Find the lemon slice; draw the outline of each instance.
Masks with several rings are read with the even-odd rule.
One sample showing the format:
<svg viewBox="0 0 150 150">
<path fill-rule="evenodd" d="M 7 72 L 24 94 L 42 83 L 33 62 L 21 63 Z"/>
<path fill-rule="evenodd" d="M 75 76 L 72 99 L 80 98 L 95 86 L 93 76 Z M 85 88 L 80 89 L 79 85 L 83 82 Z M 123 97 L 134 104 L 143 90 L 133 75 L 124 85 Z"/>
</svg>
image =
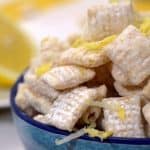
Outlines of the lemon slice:
<svg viewBox="0 0 150 150">
<path fill-rule="evenodd" d="M 10 87 L 14 82 L 19 74 L 26 68 L 30 61 L 30 60 L 34 54 L 33 46 L 25 35 L 18 29 L 16 25 L 15 25 L 9 20 L 5 17 L 4 16 L 0 16 L 0 87 Z"/>
<path fill-rule="evenodd" d="M 12 85 L 15 81 L 18 75 L 18 73 L 7 69 L 8 68 L 4 68 L 0 66 L 0 85 L 4 87 L 8 87 Z"/>
</svg>

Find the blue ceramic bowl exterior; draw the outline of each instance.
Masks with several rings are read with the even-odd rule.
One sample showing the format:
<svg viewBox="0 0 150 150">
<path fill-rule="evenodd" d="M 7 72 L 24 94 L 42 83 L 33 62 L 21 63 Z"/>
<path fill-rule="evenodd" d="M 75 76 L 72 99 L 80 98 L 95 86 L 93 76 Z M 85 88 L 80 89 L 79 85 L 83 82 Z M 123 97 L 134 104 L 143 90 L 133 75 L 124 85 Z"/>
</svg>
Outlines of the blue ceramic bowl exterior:
<svg viewBox="0 0 150 150">
<path fill-rule="evenodd" d="M 31 118 L 29 117 L 18 108 L 15 103 L 15 96 L 17 92 L 17 87 L 19 83 L 23 82 L 23 76 L 21 76 L 12 89 L 11 94 L 11 105 L 14 121 L 18 130 L 18 132 L 26 149 L 27 150 L 150 150 L 150 138 L 141 139 L 139 138 L 122 138 L 112 137 L 102 142 L 99 139 L 95 138 L 89 138 L 88 136 L 84 136 L 79 139 L 71 141 L 71 142 L 58 146 L 54 143 L 56 139 L 60 139 L 69 134 L 70 133 L 62 130 L 59 130 L 51 126 L 48 126 L 35 121 Z"/>
</svg>

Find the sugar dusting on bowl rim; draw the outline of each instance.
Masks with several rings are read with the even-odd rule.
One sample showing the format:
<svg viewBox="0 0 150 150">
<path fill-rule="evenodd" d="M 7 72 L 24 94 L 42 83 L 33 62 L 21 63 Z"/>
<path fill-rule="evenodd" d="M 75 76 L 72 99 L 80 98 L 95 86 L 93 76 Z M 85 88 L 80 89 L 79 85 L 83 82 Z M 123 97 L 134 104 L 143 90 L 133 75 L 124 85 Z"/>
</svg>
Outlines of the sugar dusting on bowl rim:
<svg viewBox="0 0 150 150">
<path fill-rule="evenodd" d="M 43 130 L 54 133 L 66 136 L 70 134 L 68 131 L 61 130 L 56 128 L 55 127 L 46 125 L 41 123 L 34 120 L 28 116 L 23 112 L 20 109 L 16 104 L 15 102 L 15 98 L 17 91 L 18 84 L 23 82 L 23 73 L 18 79 L 14 85 L 11 90 L 10 97 L 11 108 L 14 113 L 20 118 L 29 124 Z M 101 143 L 109 143 L 122 144 L 139 145 L 150 145 L 150 138 L 128 138 L 114 137 L 110 137 L 107 139 L 103 141 L 99 141 L 101 140 L 97 138 L 91 138 L 86 135 L 83 136 L 78 139 L 88 140 L 89 141 L 93 141 Z"/>
</svg>

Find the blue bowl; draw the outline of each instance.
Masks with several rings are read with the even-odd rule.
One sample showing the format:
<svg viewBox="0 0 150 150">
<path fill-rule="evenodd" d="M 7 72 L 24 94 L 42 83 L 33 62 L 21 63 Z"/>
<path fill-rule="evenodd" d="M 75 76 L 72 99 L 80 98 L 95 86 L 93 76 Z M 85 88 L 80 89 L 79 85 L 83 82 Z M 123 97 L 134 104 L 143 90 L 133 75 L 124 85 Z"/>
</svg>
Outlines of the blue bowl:
<svg viewBox="0 0 150 150">
<path fill-rule="evenodd" d="M 22 75 L 13 87 L 11 91 L 11 95 L 10 99 L 11 103 L 11 107 L 14 121 L 21 139 L 24 145 L 27 150 L 150 150 L 150 138 L 128 138 L 110 137 L 109 139 L 105 140 L 102 142 L 97 138 L 91 138 L 85 135 L 80 138 L 67 143 L 59 146 L 56 145 L 55 142 L 56 139 L 60 139 L 64 137 L 69 134 L 69 132 L 57 129 L 57 128 L 51 126 L 45 125 L 36 121 L 29 117 L 23 112 L 18 108 L 15 102 L 15 97 L 17 92 L 17 88 L 19 83 L 23 82 L 23 75 Z"/>
</svg>

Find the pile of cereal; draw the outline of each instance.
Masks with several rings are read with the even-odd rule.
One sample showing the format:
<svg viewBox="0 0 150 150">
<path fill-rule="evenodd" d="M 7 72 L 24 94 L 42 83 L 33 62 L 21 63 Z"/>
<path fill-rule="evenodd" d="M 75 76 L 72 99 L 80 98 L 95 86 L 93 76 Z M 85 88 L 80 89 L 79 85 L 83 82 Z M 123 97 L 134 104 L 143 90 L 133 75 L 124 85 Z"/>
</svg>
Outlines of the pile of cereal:
<svg viewBox="0 0 150 150">
<path fill-rule="evenodd" d="M 69 139 L 73 139 L 73 137 L 78 137 L 87 132 L 91 137 L 99 137 L 104 139 L 112 135 L 118 137 L 143 137 L 150 136 L 148 132 L 150 128 L 150 20 L 147 19 L 138 25 L 135 25 L 137 17 L 129 4 L 122 3 L 120 4 L 109 4 L 101 5 L 89 8 L 86 14 L 81 28 L 82 34 L 70 36 L 66 41 L 61 41 L 56 38 L 47 38 L 42 41 L 40 54 L 34 59 L 24 76 L 24 83 L 19 84 L 16 100 L 17 105 L 26 113 L 35 120 L 45 124 L 57 127 L 59 129 L 70 131 L 78 130 L 77 133 L 72 134 Z M 61 141 L 57 141 L 57 144 L 61 144 L 67 142 L 68 138 Z"/>
</svg>

